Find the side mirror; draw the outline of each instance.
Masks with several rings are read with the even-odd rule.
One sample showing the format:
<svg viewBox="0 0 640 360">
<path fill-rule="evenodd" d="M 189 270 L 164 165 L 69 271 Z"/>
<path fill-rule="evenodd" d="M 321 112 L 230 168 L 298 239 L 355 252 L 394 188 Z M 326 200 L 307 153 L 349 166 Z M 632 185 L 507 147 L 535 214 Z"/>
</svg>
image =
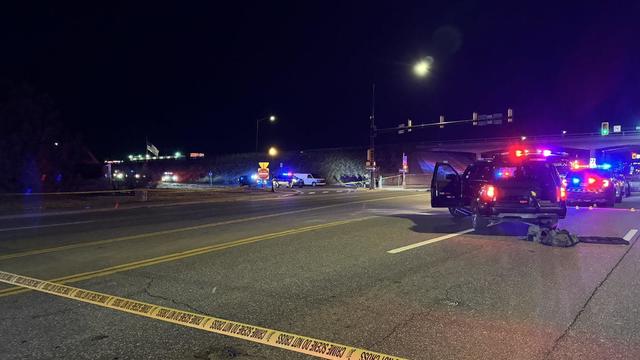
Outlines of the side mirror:
<svg viewBox="0 0 640 360">
<path fill-rule="evenodd" d="M 457 178 L 456 174 L 447 174 L 445 177 L 446 180 L 451 181 L 456 181 L 457 179 Z"/>
</svg>

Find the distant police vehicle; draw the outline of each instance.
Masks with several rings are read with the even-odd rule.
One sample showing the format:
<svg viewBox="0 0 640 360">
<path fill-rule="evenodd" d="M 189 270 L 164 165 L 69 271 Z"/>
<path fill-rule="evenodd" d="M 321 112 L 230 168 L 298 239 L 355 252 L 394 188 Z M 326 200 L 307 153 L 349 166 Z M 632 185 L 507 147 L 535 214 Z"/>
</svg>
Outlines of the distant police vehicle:
<svg viewBox="0 0 640 360">
<path fill-rule="evenodd" d="M 289 171 L 288 173 L 282 173 L 277 175 L 272 178 L 273 185 L 276 187 L 280 187 L 282 186 L 291 188 L 295 186 L 300 187 L 304 186 L 304 182 Z"/>
<path fill-rule="evenodd" d="M 567 188 L 567 202 L 570 204 L 585 204 L 590 205 L 595 204 L 607 207 L 613 207 L 616 202 L 621 202 L 625 192 L 624 182 L 619 181 L 610 169 L 608 164 L 595 168 L 591 168 L 587 165 L 583 167 L 576 162 L 564 180 Z"/>
<path fill-rule="evenodd" d="M 313 174 L 309 173 L 294 173 L 293 175 L 299 179 L 303 180 L 303 185 L 312 186 L 316 186 L 325 185 L 326 183 L 325 179 Z"/>
<path fill-rule="evenodd" d="M 472 215 L 474 229 L 479 230 L 487 227 L 491 222 L 510 221 L 519 221 L 549 227 L 555 227 L 558 220 L 566 217 L 566 189 L 551 159 L 560 155 L 547 150 L 514 150 L 490 159 L 477 161 L 469 165 L 461 176 L 449 163 L 436 163 L 431 186 L 431 205 L 435 208 L 449 207 L 450 213 L 455 216 Z"/>
</svg>

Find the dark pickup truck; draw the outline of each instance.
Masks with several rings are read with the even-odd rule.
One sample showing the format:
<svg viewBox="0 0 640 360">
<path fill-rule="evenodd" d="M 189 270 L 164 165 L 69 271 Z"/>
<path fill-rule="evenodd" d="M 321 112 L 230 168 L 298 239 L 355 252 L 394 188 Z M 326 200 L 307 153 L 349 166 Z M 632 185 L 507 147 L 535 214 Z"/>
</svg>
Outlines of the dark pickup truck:
<svg viewBox="0 0 640 360">
<path fill-rule="evenodd" d="M 558 220 L 566 217 L 566 190 L 552 161 L 546 156 L 523 155 L 523 152 L 518 152 L 519 156 L 499 156 L 490 160 L 479 160 L 470 165 L 461 175 L 448 163 L 436 163 L 431 186 L 431 206 L 435 208 L 447 207 L 453 216 L 473 216 L 473 225 L 476 230 L 485 228 L 493 222 L 508 221 L 517 221 L 549 227 L 556 227 Z"/>
</svg>

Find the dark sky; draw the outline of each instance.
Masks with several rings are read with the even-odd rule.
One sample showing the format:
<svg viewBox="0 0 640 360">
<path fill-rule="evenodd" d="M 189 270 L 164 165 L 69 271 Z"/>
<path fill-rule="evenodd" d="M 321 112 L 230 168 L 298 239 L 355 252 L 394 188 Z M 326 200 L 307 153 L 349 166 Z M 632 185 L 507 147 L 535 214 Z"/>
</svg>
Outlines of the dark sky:
<svg viewBox="0 0 640 360">
<path fill-rule="evenodd" d="M 22 3 L 0 5 L 0 88 L 2 97 L 13 84 L 26 81 L 53 98 L 67 127 L 81 133 L 99 157 L 120 157 L 143 150 L 145 135 L 163 152 L 183 151 L 234 152 L 254 150 L 255 119 L 275 112 L 280 121 L 261 126 L 263 148 L 274 143 L 284 150 L 366 144 L 372 81 L 377 83 L 376 115 L 380 126 L 394 126 L 411 116 L 415 123 L 436 121 L 441 113 L 449 119 L 469 118 L 471 112 L 494 113 L 513 106 L 517 121 L 510 127 L 479 129 L 465 126 L 439 131 L 425 131 L 389 141 L 482 136 L 492 133 L 556 133 L 562 131 L 597 131 L 601 120 L 633 127 L 640 122 L 640 7 L 636 0 L 617 6 L 560 1 L 541 3 L 468 1 L 408 2 L 403 1 L 371 2 L 286 1 L 236 2 L 84 2 L 72 5 Z M 413 62 L 428 55 L 435 58 L 429 77 L 417 80 L 411 72 Z"/>
</svg>

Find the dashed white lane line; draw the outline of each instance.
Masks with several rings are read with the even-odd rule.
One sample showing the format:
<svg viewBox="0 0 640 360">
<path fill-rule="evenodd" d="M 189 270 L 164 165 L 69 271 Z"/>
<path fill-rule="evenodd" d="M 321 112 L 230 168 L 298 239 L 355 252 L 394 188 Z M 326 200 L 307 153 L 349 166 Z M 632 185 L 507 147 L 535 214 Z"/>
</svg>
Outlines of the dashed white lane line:
<svg viewBox="0 0 640 360">
<path fill-rule="evenodd" d="M 474 228 L 469 229 L 458 232 L 445 235 L 431 239 L 417 243 L 398 248 L 387 251 L 387 253 L 394 254 L 402 252 L 409 250 L 426 245 L 441 241 L 455 237 L 461 235 L 474 231 Z"/>
<path fill-rule="evenodd" d="M 329 191 L 324 191 L 321 193 L 325 194 L 329 193 Z"/>
<path fill-rule="evenodd" d="M 64 223 L 48 224 L 42 225 L 26 226 L 20 227 L 4 228 L 0 229 L 0 232 L 15 231 L 33 229 L 64 226 L 82 224 L 95 222 L 94 220 L 90 220 L 88 221 L 84 221 L 70 222 Z"/>
<path fill-rule="evenodd" d="M 317 192 L 310 192 L 307 194 L 315 194 Z"/>
<path fill-rule="evenodd" d="M 638 229 L 630 229 L 623 238 L 624 240 L 629 241 L 634 238 L 637 233 L 638 233 Z"/>
</svg>

